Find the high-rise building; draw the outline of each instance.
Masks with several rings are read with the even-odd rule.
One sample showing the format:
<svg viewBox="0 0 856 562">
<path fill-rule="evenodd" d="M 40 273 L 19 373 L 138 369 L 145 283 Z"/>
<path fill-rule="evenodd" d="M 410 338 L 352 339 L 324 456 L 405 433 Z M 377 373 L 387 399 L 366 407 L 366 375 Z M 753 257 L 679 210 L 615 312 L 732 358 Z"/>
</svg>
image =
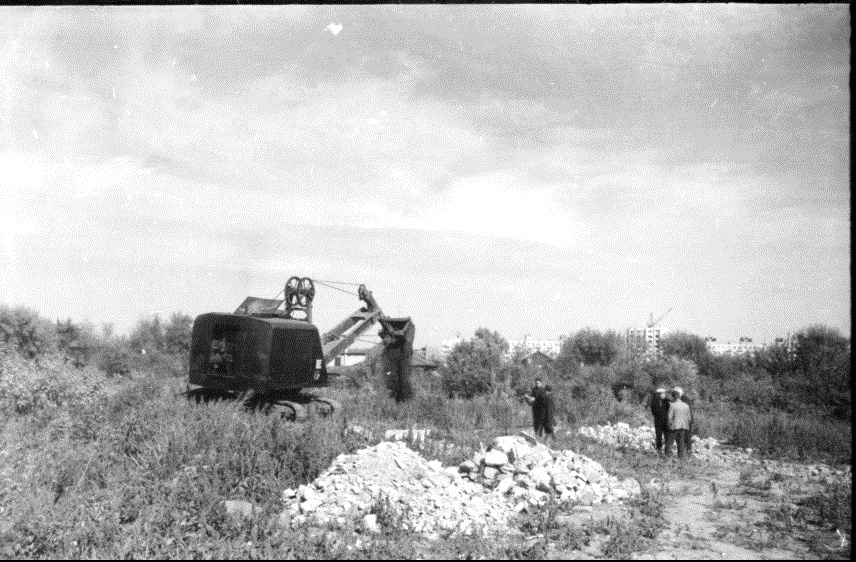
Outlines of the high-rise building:
<svg viewBox="0 0 856 562">
<path fill-rule="evenodd" d="M 668 331 L 668 329 L 660 326 L 647 326 L 640 328 L 629 328 L 627 331 L 627 344 L 629 349 L 646 354 L 651 355 L 659 354 L 660 350 L 660 342 L 662 338 Z"/>
</svg>

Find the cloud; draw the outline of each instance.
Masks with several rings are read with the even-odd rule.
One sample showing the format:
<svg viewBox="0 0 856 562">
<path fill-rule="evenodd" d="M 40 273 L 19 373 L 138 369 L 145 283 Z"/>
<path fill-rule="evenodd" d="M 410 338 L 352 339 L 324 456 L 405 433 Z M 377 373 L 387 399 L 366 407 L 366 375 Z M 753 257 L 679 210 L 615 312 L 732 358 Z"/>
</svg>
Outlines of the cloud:
<svg viewBox="0 0 856 562">
<path fill-rule="evenodd" d="M 5 221 L 4 248 L 20 253 L 38 237 L 46 253 L 76 269 L 78 257 L 114 259 L 135 271 L 167 264 L 208 276 L 208 259 L 238 277 L 254 270 L 298 264 L 360 263 L 389 277 L 406 268 L 423 274 L 439 263 L 475 287 L 488 288 L 501 276 L 584 278 L 581 284 L 628 295 L 627 280 L 609 277 L 632 256 L 635 274 L 686 290 L 734 281 L 727 274 L 743 257 L 752 276 L 765 266 L 748 258 L 766 251 L 785 261 L 825 256 L 837 268 L 849 206 L 849 15 L 843 7 L 721 6 L 491 6 L 170 7 L 9 9 L 0 16 L 0 131 L 0 147 L 15 173 L 3 200 Z M 418 255 L 396 267 L 375 262 L 396 261 L 395 251 L 377 256 L 376 245 L 417 249 Z M 704 278 L 677 279 L 680 266 L 706 272 Z M 430 274 L 440 285 L 447 273 Z"/>
<path fill-rule="evenodd" d="M 519 174 L 506 171 L 465 177 L 454 182 L 447 191 L 439 195 L 420 212 L 410 215 L 403 215 L 390 211 L 386 205 L 365 205 L 360 210 L 361 221 L 358 226 L 370 228 L 415 228 L 427 230 L 449 230 L 487 236 L 533 241 L 560 247 L 567 247 L 574 244 L 579 234 L 579 226 L 570 219 L 569 214 L 558 208 L 554 192 L 549 189 L 535 189 L 530 185 L 521 185 Z"/>
</svg>

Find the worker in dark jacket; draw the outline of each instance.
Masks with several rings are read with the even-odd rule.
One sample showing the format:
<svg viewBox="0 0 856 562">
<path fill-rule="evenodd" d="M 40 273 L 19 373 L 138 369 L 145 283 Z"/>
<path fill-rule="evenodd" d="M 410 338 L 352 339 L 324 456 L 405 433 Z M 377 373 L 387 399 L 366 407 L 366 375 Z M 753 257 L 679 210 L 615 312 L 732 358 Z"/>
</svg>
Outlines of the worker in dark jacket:
<svg viewBox="0 0 856 562">
<path fill-rule="evenodd" d="M 668 434 L 668 416 L 670 401 L 668 398 L 666 389 L 661 387 L 657 389 L 651 399 L 651 410 L 654 418 L 655 438 L 655 448 L 658 453 L 662 453 L 665 440 Z"/>
<path fill-rule="evenodd" d="M 530 394 L 524 396 L 532 408 L 534 433 L 539 437 L 543 436 L 545 429 L 547 402 L 544 386 L 542 379 L 539 376 L 535 381 L 535 385 Z"/>
<path fill-rule="evenodd" d="M 553 437 L 555 428 L 555 401 L 552 386 L 548 384 L 544 388 L 545 401 L 544 424 L 544 432 L 547 437 Z"/>
</svg>

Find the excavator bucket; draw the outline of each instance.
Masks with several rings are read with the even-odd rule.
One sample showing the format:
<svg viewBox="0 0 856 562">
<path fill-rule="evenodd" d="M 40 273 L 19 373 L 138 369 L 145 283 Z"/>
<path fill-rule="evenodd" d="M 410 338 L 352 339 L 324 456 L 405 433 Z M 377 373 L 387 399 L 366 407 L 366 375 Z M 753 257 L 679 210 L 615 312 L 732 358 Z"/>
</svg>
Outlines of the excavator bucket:
<svg viewBox="0 0 856 562">
<path fill-rule="evenodd" d="M 394 399 L 399 402 L 409 400 L 414 396 L 410 378 L 411 374 L 411 364 L 413 352 L 413 343 L 415 335 L 415 326 L 409 317 L 405 318 L 391 318 L 383 317 L 379 319 L 382 327 L 380 334 L 384 342 L 384 348 L 378 360 L 378 365 L 385 378 L 386 385 Z"/>
</svg>

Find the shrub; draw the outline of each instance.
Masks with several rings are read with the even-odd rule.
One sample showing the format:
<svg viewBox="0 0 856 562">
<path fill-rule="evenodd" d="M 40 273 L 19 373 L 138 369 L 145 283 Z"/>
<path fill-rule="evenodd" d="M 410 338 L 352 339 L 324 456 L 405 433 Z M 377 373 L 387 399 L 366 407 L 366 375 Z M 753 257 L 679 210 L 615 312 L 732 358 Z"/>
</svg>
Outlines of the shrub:
<svg viewBox="0 0 856 562">
<path fill-rule="evenodd" d="M 11 308 L 3 304 L 0 308 L 0 342 L 8 344 L 11 348 L 28 360 L 36 360 L 57 350 L 57 342 L 56 331 L 53 323 L 43 318 L 35 311 L 26 307 L 17 307 Z"/>
<path fill-rule="evenodd" d="M 109 376 L 119 375 L 124 376 L 130 373 L 132 365 L 132 356 L 123 341 L 113 341 L 105 344 L 99 351 L 96 360 L 97 367 Z"/>
<path fill-rule="evenodd" d="M 494 354 L 490 348 L 475 341 L 459 342 L 447 358 L 446 362 L 441 368 L 441 374 L 444 390 L 450 395 L 472 398 L 477 395 L 491 392 L 495 384 L 495 376 L 500 364 L 500 359 Z"/>
<path fill-rule="evenodd" d="M 580 330 L 574 335 L 563 342 L 557 361 L 570 375 L 575 369 L 577 364 L 582 363 L 586 365 L 609 365 L 617 358 L 623 346 L 623 341 L 620 335 L 610 329 L 603 333 L 587 327 Z"/>
<path fill-rule="evenodd" d="M 635 424 L 650 423 L 643 409 L 637 403 L 617 400 L 611 389 L 603 386 L 594 386 L 587 390 L 585 398 L 581 399 L 574 399 L 567 383 L 560 382 L 555 386 L 557 423 L 561 421 L 573 426 L 585 426 L 611 424 L 623 421 Z"/>
<path fill-rule="evenodd" d="M 64 322 L 57 320 L 55 327 L 58 348 L 64 355 L 64 359 L 76 367 L 81 367 L 89 364 L 100 346 L 91 323 L 76 324 L 69 318 Z"/>
<path fill-rule="evenodd" d="M 39 364 L 14 354 L 0 354 L 0 408 L 4 412 L 13 412 L 17 414 L 26 414 L 63 407 L 82 407 L 94 400 L 101 393 L 103 378 L 92 368 L 76 369 L 66 364 L 58 355 L 44 356 Z"/>
</svg>

